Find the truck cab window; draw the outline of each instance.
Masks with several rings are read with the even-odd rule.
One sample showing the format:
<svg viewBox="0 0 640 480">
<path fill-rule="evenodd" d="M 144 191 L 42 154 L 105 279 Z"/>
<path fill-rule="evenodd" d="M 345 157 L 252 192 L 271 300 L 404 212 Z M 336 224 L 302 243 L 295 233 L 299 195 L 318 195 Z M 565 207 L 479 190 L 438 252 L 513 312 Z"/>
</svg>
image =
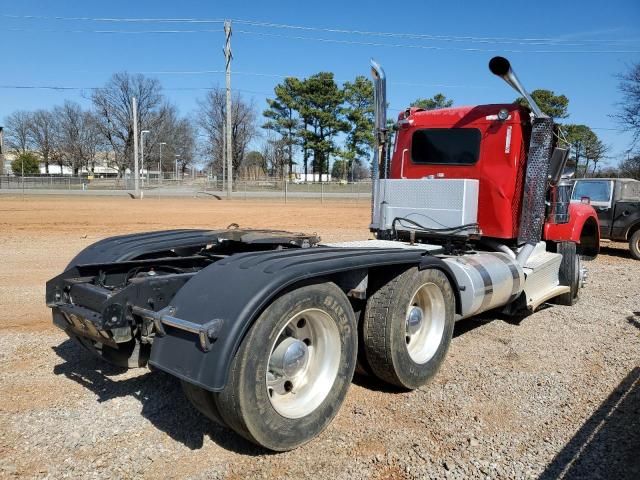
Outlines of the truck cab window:
<svg viewBox="0 0 640 480">
<path fill-rule="evenodd" d="M 480 130 L 471 128 L 430 128 L 417 130 L 413 134 L 412 139 L 411 156 L 412 162 L 417 164 L 473 165 L 478 161 L 481 137 Z"/>
<path fill-rule="evenodd" d="M 592 203 L 595 202 L 609 203 L 611 196 L 611 185 L 609 181 L 578 181 L 573 189 L 572 200 L 580 201 L 584 197 L 589 197 Z"/>
</svg>

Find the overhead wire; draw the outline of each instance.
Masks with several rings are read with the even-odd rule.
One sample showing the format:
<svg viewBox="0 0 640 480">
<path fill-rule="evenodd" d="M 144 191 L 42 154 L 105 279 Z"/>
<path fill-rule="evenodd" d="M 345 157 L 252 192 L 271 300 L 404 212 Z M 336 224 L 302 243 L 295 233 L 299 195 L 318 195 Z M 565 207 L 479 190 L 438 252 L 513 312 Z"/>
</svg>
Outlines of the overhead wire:
<svg viewBox="0 0 640 480">
<path fill-rule="evenodd" d="M 638 43 L 639 39 L 573 39 L 567 38 L 567 34 L 559 37 L 511 37 L 489 36 L 455 35 L 440 35 L 404 32 L 392 32 L 352 29 L 333 27 L 322 27 L 242 19 L 237 18 L 230 21 L 238 24 L 263 28 L 286 29 L 293 30 L 323 32 L 327 33 L 385 37 L 419 39 L 435 41 L 475 42 L 486 43 L 511 43 L 525 45 L 529 44 L 538 45 L 550 44 L 580 46 L 588 44 L 605 44 Z M 119 23 L 159 23 L 182 24 L 222 24 L 226 19 L 186 18 L 130 18 L 108 17 L 77 17 L 3 14 L 5 18 L 31 20 L 81 21 Z"/>
</svg>

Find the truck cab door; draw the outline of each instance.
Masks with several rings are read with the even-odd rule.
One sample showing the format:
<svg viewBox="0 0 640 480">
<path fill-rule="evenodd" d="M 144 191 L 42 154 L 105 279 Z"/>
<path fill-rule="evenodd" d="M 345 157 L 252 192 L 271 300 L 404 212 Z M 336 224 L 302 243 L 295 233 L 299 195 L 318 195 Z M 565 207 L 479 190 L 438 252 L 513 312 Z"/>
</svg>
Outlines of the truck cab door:
<svg viewBox="0 0 640 480">
<path fill-rule="evenodd" d="M 575 181 L 571 199 L 572 203 L 580 203 L 584 197 L 589 198 L 591 204 L 597 213 L 600 226 L 600 234 L 602 238 L 610 238 L 613 219 L 613 180 L 585 180 L 579 179 Z"/>
</svg>

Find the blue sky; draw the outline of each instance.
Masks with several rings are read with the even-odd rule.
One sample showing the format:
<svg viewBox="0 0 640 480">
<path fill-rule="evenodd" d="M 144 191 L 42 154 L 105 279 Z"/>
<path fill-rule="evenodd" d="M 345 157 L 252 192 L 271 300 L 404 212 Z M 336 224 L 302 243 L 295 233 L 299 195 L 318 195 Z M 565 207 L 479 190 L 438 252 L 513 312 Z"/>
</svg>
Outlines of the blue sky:
<svg viewBox="0 0 640 480">
<path fill-rule="evenodd" d="M 570 97 L 570 122 L 589 124 L 612 149 L 610 154 L 618 159 L 628 145 L 629 135 L 620 132 L 610 116 L 619 100 L 616 74 L 625 71 L 631 63 L 640 61 L 640 4 L 639 0 L 562 2 L 539 0 L 535 2 L 505 1 L 464 2 L 460 1 L 368 2 L 325 1 L 320 2 L 162 1 L 69 1 L 0 0 L 0 86 L 25 86 L 100 87 L 114 71 L 182 73 L 152 73 L 161 80 L 168 98 L 186 115 L 194 110 L 197 98 L 205 93 L 197 88 L 224 86 L 224 74 L 201 72 L 224 70 L 222 25 L 218 23 L 105 22 L 67 18 L 144 18 L 235 19 L 233 41 L 233 85 L 262 110 L 267 96 L 283 75 L 307 76 L 322 70 L 335 72 L 336 80 L 349 80 L 360 74 L 368 75 L 368 59 L 373 56 L 385 67 L 388 78 L 388 97 L 392 108 L 401 109 L 414 99 L 441 92 L 454 99 L 456 105 L 511 101 L 516 94 L 487 70 L 487 61 L 495 54 L 507 55 L 527 89 L 547 88 Z M 0 120 L 16 109 L 48 108 L 69 98 L 88 105 L 89 90 L 53 90 L 0 88 Z M 414 34 L 419 37 L 332 32 L 323 29 Z M 258 25 L 254 22 L 318 28 L 316 30 Z M 182 30 L 182 33 L 126 33 L 152 30 Z M 96 33 L 107 29 L 121 33 Z M 48 17 L 32 19 L 26 16 Z"/>
</svg>

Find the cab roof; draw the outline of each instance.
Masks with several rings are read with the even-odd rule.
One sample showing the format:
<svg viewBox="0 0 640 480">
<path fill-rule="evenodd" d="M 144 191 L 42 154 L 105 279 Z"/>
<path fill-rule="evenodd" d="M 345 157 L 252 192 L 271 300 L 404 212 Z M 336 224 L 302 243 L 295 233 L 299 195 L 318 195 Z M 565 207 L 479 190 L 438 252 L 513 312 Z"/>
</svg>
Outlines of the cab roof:
<svg viewBox="0 0 640 480">
<path fill-rule="evenodd" d="M 454 125 L 472 123 L 494 123 L 497 119 L 497 115 L 500 110 L 505 109 L 509 112 L 509 117 L 506 121 L 512 123 L 520 123 L 522 120 L 529 121 L 529 110 L 517 104 L 485 104 L 487 105 L 463 106 L 431 110 L 425 110 L 414 107 L 411 107 L 399 114 L 398 121 L 411 119 L 414 126 L 424 126 L 436 124 Z"/>
</svg>

